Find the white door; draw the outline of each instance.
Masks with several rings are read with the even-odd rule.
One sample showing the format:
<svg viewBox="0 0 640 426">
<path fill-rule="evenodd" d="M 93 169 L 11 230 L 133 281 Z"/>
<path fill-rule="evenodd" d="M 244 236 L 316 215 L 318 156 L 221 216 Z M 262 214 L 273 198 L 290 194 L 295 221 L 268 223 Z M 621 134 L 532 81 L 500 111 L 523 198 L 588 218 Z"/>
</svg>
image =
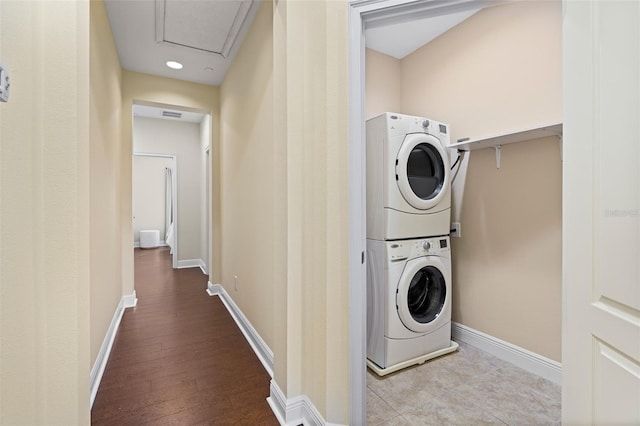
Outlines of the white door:
<svg viewBox="0 0 640 426">
<path fill-rule="evenodd" d="M 564 81 L 563 258 L 564 276 L 562 417 L 565 424 L 640 424 L 640 2 L 636 0 L 616 1 L 564 1 Z"/>
</svg>

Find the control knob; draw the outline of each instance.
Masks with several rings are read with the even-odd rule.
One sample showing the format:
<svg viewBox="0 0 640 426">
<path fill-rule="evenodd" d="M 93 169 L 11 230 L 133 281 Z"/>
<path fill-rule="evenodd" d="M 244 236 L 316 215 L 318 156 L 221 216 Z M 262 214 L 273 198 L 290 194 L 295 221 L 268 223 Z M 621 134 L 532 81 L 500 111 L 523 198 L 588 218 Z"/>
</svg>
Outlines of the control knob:
<svg viewBox="0 0 640 426">
<path fill-rule="evenodd" d="M 431 247 L 431 243 L 428 241 L 423 242 L 423 246 L 422 244 L 423 249 L 428 251 Z"/>
<path fill-rule="evenodd" d="M 430 121 L 426 119 L 424 121 L 423 119 L 422 126 L 426 128 L 429 127 L 430 123 Z"/>
</svg>

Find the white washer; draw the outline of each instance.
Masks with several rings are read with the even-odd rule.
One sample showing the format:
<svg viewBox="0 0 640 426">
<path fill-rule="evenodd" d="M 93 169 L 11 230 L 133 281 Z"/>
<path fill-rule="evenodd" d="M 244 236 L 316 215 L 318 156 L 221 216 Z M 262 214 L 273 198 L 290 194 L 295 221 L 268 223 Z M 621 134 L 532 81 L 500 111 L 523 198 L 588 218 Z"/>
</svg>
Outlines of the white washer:
<svg viewBox="0 0 640 426">
<path fill-rule="evenodd" d="M 448 236 L 435 238 L 389 241 L 367 240 L 367 356 L 371 367 L 379 374 L 383 375 L 407 366 L 423 362 L 438 355 L 454 351 L 458 346 L 451 341 L 451 262 Z"/>
<path fill-rule="evenodd" d="M 367 121 L 366 133 L 367 149 L 367 239 L 390 240 L 445 235 L 450 234 L 451 180 L 450 163 L 447 148 L 450 139 L 448 125 L 429 119 L 393 113 L 386 113 Z"/>
</svg>

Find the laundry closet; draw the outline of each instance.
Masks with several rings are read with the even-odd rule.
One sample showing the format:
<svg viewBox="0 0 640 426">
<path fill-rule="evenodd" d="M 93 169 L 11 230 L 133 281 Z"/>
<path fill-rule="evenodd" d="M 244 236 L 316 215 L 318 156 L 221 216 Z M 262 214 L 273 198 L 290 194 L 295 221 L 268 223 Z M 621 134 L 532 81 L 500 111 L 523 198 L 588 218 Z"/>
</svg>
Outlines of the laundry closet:
<svg viewBox="0 0 640 426">
<path fill-rule="evenodd" d="M 452 283 L 451 321 L 453 337 L 499 342 L 558 366 L 561 359 L 562 147 L 562 31 L 561 2 L 514 2 L 481 9 L 418 49 L 400 58 L 374 50 L 367 40 L 366 61 L 366 118 L 370 119 L 386 112 L 391 112 L 429 118 L 447 124 L 449 144 L 471 141 L 458 149 L 449 149 L 449 165 L 460 158 L 452 185 L 451 222 L 459 225 L 460 237 L 450 236 Z M 482 147 L 472 141 L 488 139 Z"/>
</svg>

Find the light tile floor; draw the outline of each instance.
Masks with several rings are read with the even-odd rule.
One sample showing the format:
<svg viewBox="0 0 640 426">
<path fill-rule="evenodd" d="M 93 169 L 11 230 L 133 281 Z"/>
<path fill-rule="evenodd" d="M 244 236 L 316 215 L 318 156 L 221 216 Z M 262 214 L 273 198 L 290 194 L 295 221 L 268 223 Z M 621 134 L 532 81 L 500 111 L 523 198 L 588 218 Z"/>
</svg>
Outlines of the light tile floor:
<svg viewBox="0 0 640 426">
<path fill-rule="evenodd" d="M 451 425 L 560 425 L 560 386 L 512 365 L 460 341 L 459 351 L 429 361 L 424 364 L 412 367 L 381 378 L 368 370 L 367 381 L 367 415 L 368 425 L 402 426 Z"/>
</svg>

